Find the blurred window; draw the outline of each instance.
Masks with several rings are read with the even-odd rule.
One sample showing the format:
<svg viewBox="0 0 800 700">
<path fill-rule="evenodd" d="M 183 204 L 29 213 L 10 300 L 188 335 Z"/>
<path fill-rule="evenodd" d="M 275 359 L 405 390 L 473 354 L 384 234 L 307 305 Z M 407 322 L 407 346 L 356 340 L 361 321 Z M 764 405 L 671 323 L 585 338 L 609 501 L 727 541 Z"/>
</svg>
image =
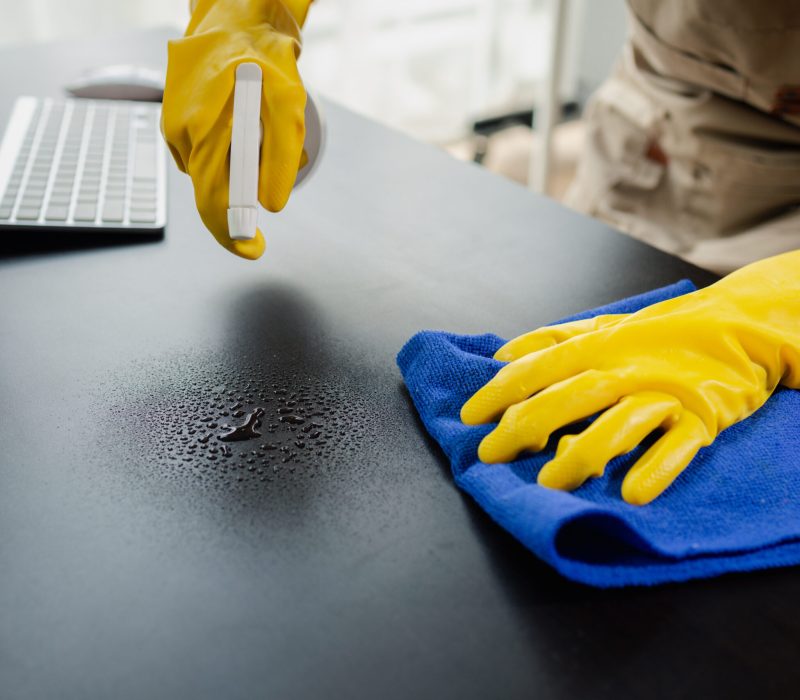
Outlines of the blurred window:
<svg viewBox="0 0 800 700">
<path fill-rule="evenodd" d="M 554 0 L 320 0 L 316 1 L 309 16 L 301 65 L 304 78 L 313 90 L 329 95 L 353 109 L 429 141 L 446 142 L 466 134 L 474 121 L 532 108 L 536 102 L 546 67 L 549 13 Z M 120 31 L 136 27 L 171 25 L 180 32 L 188 20 L 188 0 L 0 0 L 3 22 L 0 26 L 0 43 L 16 43 Z M 593 12 L 622 27 L 622 0 L 571 0 L 562 87 L 563 98 L 572 99 L 585 93 L 580 76 L 581 54 L 600 44 L 600 55 L 613 55 L 620 43 L 610 36 L 611 52 L 604 46 L 610 42 L 607 32 L 582 31 L 583 19 Z M 592 67 L 602 64 L 594 50 Z"/>
</svg>

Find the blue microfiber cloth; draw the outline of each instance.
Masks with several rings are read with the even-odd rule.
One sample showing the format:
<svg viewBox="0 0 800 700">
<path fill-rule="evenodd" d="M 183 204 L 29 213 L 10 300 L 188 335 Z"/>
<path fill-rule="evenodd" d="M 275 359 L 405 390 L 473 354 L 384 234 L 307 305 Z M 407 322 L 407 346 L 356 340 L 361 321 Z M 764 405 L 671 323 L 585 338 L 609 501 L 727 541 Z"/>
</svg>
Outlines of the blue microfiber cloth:
<svg viewBox="0 0 800 700">
<path fill-rule="evenodd" d="M 800 392 L 780 388 L 756 414 L 724 431 L 712 445 L 702 450 L 668 490 L 648 506 L 630 506 L 620 499 L 621 479 L 648 444 L 610 462 L 603 478 L 591 479 L 571 494 L 539 487 L 535 478 L 541 466 L 555 455 L 557 435 L 541 453 L 524 456 L 511 463 L 487 466 L 477 459 L 477 445 L 494 426 L 467 427 L 459 421 L 460 406 L 504 365 L 491 357 L 505 341 L 495 335 L 467 336 L 427 331 L 412 337 L 398 354 L 398 365 L 425 427 L 450 459 L 456 484 L 472 496 L 491 517 L 537 555 L 569 579 L 600 587 L 653 584 L 800 563 Z M 566 319 L 574 320 L 606 313 L 632 312 L 654 303 L 695 290 L 687 280 Z"/>
</svg>

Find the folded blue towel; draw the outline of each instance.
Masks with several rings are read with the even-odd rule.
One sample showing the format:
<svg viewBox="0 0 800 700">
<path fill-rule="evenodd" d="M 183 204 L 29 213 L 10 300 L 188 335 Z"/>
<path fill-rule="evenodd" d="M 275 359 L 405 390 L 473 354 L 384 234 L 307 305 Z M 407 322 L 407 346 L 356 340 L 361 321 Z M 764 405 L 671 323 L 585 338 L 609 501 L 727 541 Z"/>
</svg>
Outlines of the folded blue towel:
<svg viewBox="0 0 800 700">
<path fill-rule="evenodd" d="M 630 506 L 620 499 L 622 478 L 647 445 L 611 462 L 602 478 L 591 479 L 574 492 L 568 493 L 538 487 L 535 478 L 541 466 L 553 457 L 557 442 L 554 438 L 542 453 L 523 456 L 510 464 L 488 465 L 477 460 L 477 445 L 494 426 L 467 427 L 459 421 L 460 406 L 504 365 L 491 357 L 505 341 L 494 335 L 468 336 L 426 331 L 413 336 L 399 353 L 398 363 L 412 398 L 426 428 L 450 459 L 456 484 L 472 496 L 489 515 L 537 555 L 568 578 L 599 587 L 646 585 L 718 575 L 727 572 L 789 565 L 800 562 L 800 404 L 800 391 L 778 389 L 759 412 L 723 432 L 712 445 L 702 450 L 668 490 L 648 506 Z M 695 286 L 685 281 L 563 320 L 574 320 L 602 314 L 632 312 L 656 302 L 693 291 Z"/>
</svg>

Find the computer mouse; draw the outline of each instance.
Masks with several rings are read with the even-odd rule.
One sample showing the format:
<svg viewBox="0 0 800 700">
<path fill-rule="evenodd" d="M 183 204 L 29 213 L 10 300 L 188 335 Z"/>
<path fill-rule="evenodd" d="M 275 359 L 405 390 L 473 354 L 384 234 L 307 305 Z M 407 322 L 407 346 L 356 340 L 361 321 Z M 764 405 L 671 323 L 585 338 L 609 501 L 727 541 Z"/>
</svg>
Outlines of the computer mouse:
<svg viewBox="0 0 800 700">
<path fill-rule="evenodd" d="M 165 77 L 162 71 L 141 66 L 124 64 L 97 68 L 86 72 L 73 82 L 65 87 L 66 91 L 76 97 L 94 99 L 115 99 L 160 102 L 163 97 Z"/>
</svg>

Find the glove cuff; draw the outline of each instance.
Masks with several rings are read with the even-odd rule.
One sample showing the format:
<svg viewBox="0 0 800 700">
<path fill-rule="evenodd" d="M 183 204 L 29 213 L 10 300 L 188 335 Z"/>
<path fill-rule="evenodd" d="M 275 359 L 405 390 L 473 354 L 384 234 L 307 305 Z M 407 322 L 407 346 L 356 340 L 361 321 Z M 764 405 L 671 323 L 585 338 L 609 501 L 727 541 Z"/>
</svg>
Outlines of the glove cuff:
<svg viewBox="0 0 800 700">
<path fill-rule="evenodd" d="M 306 20 L 308 12 L 313 0 L 284 0 L 284 4 L 294 17 L 298 25 L 302 28 Z"/>
<path fill-rule="evenodd" d="M 291 37 L 300 43 L 300 28 L 311 0 L 293 0 L 289 3 L 278 0 L 198 0 L 193 6 L 192 15 L 184 36 L 190 36 L 214 29 L 225 28 L 249 29 L 262 25 L 269 25 L 274 31 Z"/>
</svg>

